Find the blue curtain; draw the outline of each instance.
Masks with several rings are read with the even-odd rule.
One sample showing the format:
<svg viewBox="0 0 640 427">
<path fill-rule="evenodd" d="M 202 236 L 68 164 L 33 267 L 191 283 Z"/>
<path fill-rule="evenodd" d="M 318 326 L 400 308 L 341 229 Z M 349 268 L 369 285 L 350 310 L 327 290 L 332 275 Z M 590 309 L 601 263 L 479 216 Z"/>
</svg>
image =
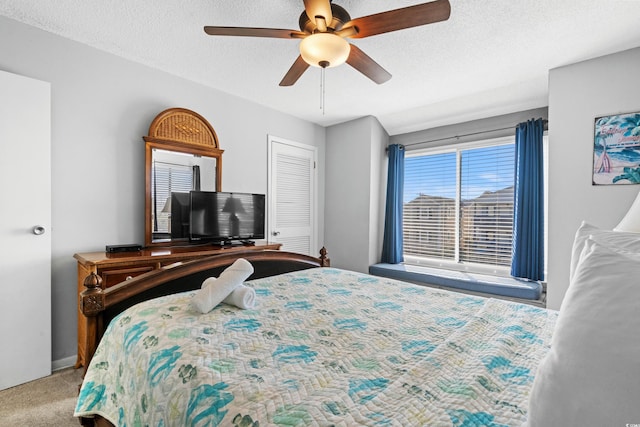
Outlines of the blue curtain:
<svg viewBox="0 0 640 427">
<path fill-rule="evenodd" d="M 515 180 L 513 237 L 511 275 L 515 277 L 524 278 L 532 280 L 542 280 L 544 275 L 544 207 L 543 136 L 545 123 L 543 119 L 538 119 L 520 123 L 516 129 L 515 148 Z"/>
<path fill-rule="evenodd" d="M 386 263 L 396 264 L 403 261 L 403 238 L 402 227 L 403 205 L 404 169 L 404 147 L 397 144 L 393 144 L 388 147 L 388 156 L 389 158 L 385 216 L 385 221 L 381 262 Z"/>
</svg>

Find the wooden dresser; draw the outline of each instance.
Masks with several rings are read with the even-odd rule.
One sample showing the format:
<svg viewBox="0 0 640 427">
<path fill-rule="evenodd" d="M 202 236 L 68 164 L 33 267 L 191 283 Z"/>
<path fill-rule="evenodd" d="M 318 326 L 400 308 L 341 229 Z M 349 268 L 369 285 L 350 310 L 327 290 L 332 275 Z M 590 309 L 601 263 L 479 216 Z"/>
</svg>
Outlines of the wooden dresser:
<svg viewBox="0 0 640 427">
<path fill-rule="evenodd" d="M 78 296 L 84 289 L 84 279 L 93 272 L 102 277 L 102 287 L 107 288 L 136 276 L 177 262 L 193 260 L 199 258 L 240 251 L 251 250 L 280 250 L 281 243 L 268 243 L 251 246 L 232 246 L 224 248 L 209 246 L 171 247 L 161 247 L 145 249 L 137 252 L 113 253 L 100 252 L 78 253 L 73 256 L 77 261 L 77 288 Z M 86 319 L 80 311 L 78 305 L 78 348 L 76 368 L 84 366 L 85 360 L 86 330 Z"/>
</svg>

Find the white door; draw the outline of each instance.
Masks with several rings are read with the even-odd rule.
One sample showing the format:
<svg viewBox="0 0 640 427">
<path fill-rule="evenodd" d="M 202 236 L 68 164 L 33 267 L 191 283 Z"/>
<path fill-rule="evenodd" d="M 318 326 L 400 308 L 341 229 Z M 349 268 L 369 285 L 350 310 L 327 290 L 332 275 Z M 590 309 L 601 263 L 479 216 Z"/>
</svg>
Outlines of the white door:
<svg viewBox="0 0 640 427">
<path fill-rule="evenodd" d="M 269 206 L 268 227 L 269 240 L 283 244 L 282 250 L 316 256 L 319 249 L 316 245 L 317 238 L 316 211 L 317 204 L 316 199 L 316 163 L 317 151 L 315 147 L 269 136 L 269 179 L 268 202 Z"/>
<path fill-rule="evenodd" d="M 0 197 L 3 201 L 0 205 L 0 390 L 49 375 L 51 371 L 51 227 L 50 104 L 50 84 L 40 81 L 0 71 Z"/>
</svg>

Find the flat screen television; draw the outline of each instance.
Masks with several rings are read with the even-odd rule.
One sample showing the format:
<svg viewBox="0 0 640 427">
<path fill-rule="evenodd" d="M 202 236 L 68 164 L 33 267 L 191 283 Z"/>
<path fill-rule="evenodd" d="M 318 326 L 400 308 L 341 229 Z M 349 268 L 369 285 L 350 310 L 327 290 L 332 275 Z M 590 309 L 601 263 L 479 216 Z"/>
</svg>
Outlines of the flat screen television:
<svg viewBox="0 0 640 427">
<path fill-rule="evenodd" d="M 208 241 L 223 244 L 235 241 L 242 241 L 249 242 L 253 239 L 265 239 L 265 194 L 220 192 L 190 191 L 190 202 L 189 239 L 193 241 Z"/>
</svg>

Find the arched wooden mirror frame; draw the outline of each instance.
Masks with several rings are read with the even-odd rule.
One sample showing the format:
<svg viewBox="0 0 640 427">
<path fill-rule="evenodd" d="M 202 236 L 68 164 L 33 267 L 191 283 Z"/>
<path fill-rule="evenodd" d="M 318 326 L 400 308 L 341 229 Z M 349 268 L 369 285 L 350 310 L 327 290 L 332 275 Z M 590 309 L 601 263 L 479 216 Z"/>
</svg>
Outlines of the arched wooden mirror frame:
<svg viewBox="0 0 640 427">
<path fill-rule="evenodd" d="M 145 246 L 171 246 L 179 243 L 184 245 L 184 240 L 177 242 L 170 239 L 154 239 L 152 209 L 153 209 L 152 190 L 153 181 L 152 170 L 153 154 L 155 150 L 162 150 L 173 152 L 191 154 L 195 156 L 210 157 L 216 159 L 215 174 L 215 191 L 221 191 L 222 167 L 222 155 L 224 151 L 220 149 L 217 136 L 213 128 L 205 118 L 193 111 L 183 108 L 170 108 L 159 113 L 151 123 L 148 136 L 143 137 L 145 144 Z"/>
</svg>

